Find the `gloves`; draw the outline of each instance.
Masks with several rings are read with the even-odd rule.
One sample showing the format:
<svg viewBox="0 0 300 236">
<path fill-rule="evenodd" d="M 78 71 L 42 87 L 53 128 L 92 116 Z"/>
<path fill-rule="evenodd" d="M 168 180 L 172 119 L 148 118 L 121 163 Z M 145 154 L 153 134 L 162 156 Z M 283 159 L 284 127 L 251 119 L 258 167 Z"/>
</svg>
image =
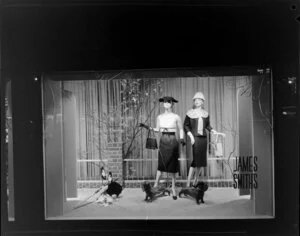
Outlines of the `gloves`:
<svg viewBox="0 0 300 236">
<path fill-rule="evenodd" d="M 180 142 L 184 147 L 186 143 L 185 142 L 183 138 L 182 139 L 181 137 Z"/>
<path fill-rule="evenodd" d="M 191 132 L 188 132 L 188 136 L 189 136 L 191 140 L 191 141 L 192 146 L 195 142 L 194 136 L 193 136 Z"/>
<path fill-rule="evenodd" d="M 148 129 L 151 128 L 149 126 L 143 123 L 140 123 L 139 126 L 140 127 Z"/>
</svg>

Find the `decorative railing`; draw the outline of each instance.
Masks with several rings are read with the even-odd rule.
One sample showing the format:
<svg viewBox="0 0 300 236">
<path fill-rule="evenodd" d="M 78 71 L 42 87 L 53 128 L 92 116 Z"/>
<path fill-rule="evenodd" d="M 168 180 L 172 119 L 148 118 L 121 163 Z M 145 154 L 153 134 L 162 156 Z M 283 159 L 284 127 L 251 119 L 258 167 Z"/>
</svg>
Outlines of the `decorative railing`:
<svg viewBox="0 0 300 236">
<path fill-rule="evenodd" d="M 205 169 L 205 175 L 204 177 L 211 187 L 231 187 L 233 183 L 233 179 L 232 170 L 235 169 L 235 159 L 233 158 L 230 159 L 218 157 L 208 157 L 208 165 Z M 124 163 L 124 181 L 128 183 L 140 183 L 146 180 L 151 182 L 155 180 L 156 173 L 157 167 L 157 159 L 125 159 L 123 165 Z M 101 184 L 100 173 L 97 169 L 99 165 L 102 160 L 77 160 L 77 184 L 79 188 L 93 188 L 97 187 Z M 189 160 L 185 159 L 179 159 L 181 168 L 179 172 L 176 176 L 176 182 L 181 183 L 185 183 L 187 179 L 188 167 L 187 169 Z M 171 180 L 170 176 L 164 172 L 161 178 L 161 182 L 170 182 Z M 82 173 L 82 168 L 86 169 L 88 168 L 92 171 Z M 182 167 L 186 169 L 182 170 Z"/>
<path fill-rule="evenodd" d="M 231 187 L 233 183 L 233 176 L 232 171 L 235 166 L 235 159 L 233 158 L 230 159 L 218 157 L 209 157 L 208 160 L 208 165 L 205 169 L 205 173 L 204 177 L 205 181 L 209 182 L 210 186 L 215 187 Z M 157 165 L 157 159 L 128 159 L 124 161 L 126 173 L 125 182 L 141 182 L 146 180 L 151 181 L 155 180 Z M 180 163 L 180 170 L 176 177 L 176 182 L 181 183 L 185 183 L 187 179 L 187 176 L 189 164 L 188 165 L 189 160 L 185 159 L 179 159 Z M 143 167 L 149 168 L 150 164 L 152 168 L 153 167 L 151 172 L 144 176 L 142 172 Z M 171 178 L 165 173 L 162 174 L 161 182 L 171 181 Z"/>
<path fill-rule="evenodd" d="M 207 158 L 208 162 L 203 179 L 208 182 L 211 187 L 231 187 L 234 181 L 233 176 L 233 171 L 236 163 L 234 156 L 225 157 L 225 134 L 221 133 L 216 133 L 213 140 L 211 140 L 210 147 L 213 149 Z M 124 181 L 127 186 L 136 187 L 145 180 L 152 182 L 155 180 L 158 163 L 157 155 L 150 158 L 148 157 L 140 158 L 123 159 L 122 181 Z M 79 188 L 84 187 L 91 188 L 99 186 L 101 184 L 100 173 L 100 166 L 104 160 L 95 160 L 81 159 L 77 161 L 77 184 Z M 191 162 L 190 158 L 181 157 L 179 160 L 180 165 L 180 169 L 176 177 L 176 181 L 178 184 L 182 183 L 186 183 L 188 171 Z M 171 183 L 171 178 L 167 173 L 163 173 L 161 177 L 161 182 Z M 110 165 L 114 165 L 114 161 L 109 161 Z"/>
</svg>

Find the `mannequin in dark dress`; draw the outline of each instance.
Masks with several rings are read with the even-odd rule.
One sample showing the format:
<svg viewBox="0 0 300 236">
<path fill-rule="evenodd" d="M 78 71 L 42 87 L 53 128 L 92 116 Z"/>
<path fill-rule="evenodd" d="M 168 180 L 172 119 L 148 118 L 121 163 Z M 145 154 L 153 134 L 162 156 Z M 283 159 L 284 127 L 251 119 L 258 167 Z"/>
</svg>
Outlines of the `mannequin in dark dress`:
<svg viewBox="0 0 300 236">
<path fill-rule="evenodd" d="M 189 169 L 189 171 L 187 183 L 187 187 L 190 187 L 190 182 L 195 170 L 195 177 L 193 185 L 194 187 L 198 181 L 199 175 L 204 176 L 204 169 L 207 165 L 207 132 L 215 132 L 210 125 L 209 115 L 208 112 L 203 109 L 203 105 L 205 100 L 204 96 L 201 92 L 197 92 L 193 98 L 193 109 L 189 110 L 186 114 L 184 125 L 184 129 L 190 139 L 192 146 L 193 156 L 193 160 Z"/>
<path fill-rule="evenodd" d="M 159 144 L 158 162 L 158 166 L 154 188 L 158 187 L 159 182 L 162 172 L 166 172 L 171 174 L 172 182 L 172 189 L 173 199 L 176 200 L 177 196 L 175 187 L 175 183 L 176 179 L 175 176 L 179 169 L 179 161 L 178 163 L 179 155 L 179 143 L 176 137 L 176 132 L 180 131 L 179 132 L 180 142 L 184 144 L 183 138 L 184 134 L 181 120 L 180 116 L 172 112 L 173 104 L 179 102 L 172 97 L 163 97 L 158 100 L 163 103 L 164 108 L 164 112 L 157 117 L 156 128 L 154 128 L 141 124 L 141 126 L 155 131 L 161 133 L 161 136 Z"/>
</svg>

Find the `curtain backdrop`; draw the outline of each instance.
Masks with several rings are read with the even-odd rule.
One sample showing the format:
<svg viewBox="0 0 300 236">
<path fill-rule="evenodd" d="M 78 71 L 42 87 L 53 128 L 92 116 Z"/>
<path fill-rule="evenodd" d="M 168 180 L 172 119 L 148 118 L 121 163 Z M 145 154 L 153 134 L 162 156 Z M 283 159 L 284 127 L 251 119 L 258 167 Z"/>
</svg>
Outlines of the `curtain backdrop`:
<svg viewBox="0 0 300 236">
<path fill-rule="evenodd" d="M 128 159 L 141 159 L 145 161 L 127 161 L 125 178 L 129 179 L 154 178 L 156 173 L 157 165 L 157 151 L 144 149 L 148 131 L 138 128 L 139 122 L 144 122 L 152 126 L 156 126 L 156 116 L 163 112 L 163 107 L 157 100 L 162 96 L 172 96 L 180 102 L 174 105 L 174 112 L 180 116 L 183 122 L 187 111 L 193 107 L 192 98 L 196 92 L 202 91 L 206 99 L 204 105 L 210 116 L 211 125 L 216 131 L 226 133 L 224 157 L 228 157 L 233 150 L 233 156 L 238 152 L 237 119 L 237 88 L 250 82 L 252 78 L 247 76 L 233 77 L 175 77 L 147 78 L 132 76 L 128 74 L 119 79 L 109 78 L 102 78 L 98 80 L 64 81 L 63 88 L 69 91 L 75 96 L 77 109 L 76 124 L 77 160 L 98 160 L 98 162 L 92 163 L 83 162 L 80 166 L 79 179 L 99 179 L 99 165 L 105 165 L 108 157 L 105 156 L 105 147 L 111 142 L 124 142 L 123 155 Z M 182 158 L 187 158 L 187 169 L 192 159 L 189 143 L 182 152 Z M 123 130 L 122 135 L 114 135 L 113 130 Z M 131 147 L 129 153 L 127 147 Z"/>
<path fill-rule="evenodd" d="M 120 83 L 116 80 L 88 80 L 84 81 L 71 81 L 63 82 L 64 89 L 72 92 L 76 99 L 77 114 L 76 119 L 78 127 L 76 137 L 77 160 L 97 160 L 97 162 L 82 162 L 79 167 L 79 179 L 84 180 L 99 179 L 100 167 L 105 165 L 107 161 L 107 157 L 105 157 L 105 147 L 111 142 L 114 137 L 108 132 L 110 131 L 109 127 L 113 125 L 113 121 L 109 118 L 113 118 L 115 109 L 119 105 L 120 97 Z"/>
</svg>

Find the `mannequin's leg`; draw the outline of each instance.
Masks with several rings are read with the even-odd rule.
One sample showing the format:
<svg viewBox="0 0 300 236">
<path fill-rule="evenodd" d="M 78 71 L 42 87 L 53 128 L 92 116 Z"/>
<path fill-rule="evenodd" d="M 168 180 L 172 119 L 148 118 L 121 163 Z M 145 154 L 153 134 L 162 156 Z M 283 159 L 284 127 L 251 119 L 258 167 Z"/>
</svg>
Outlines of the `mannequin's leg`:
<svg viewBox="0 0 300 236">
<path fill-rule="evenodd" d="M 194 186 L 197 184 L 200 172 L 200 167 L 196 167 L 195 176 L 193 183 L 193 187 Z"/>
<path fill-rule="evenodd" d="M 177 199 L 176 188 L 176 182 L 175 184 L 176 180 L 176 174 L 175 173 L 171 173 L 172 183 L 172 191 L 173 199 L 176 200 Z"/>
<path fill-rule="evenodd" d="M 204 167 L 200 167 L 200 173 L 199 173 L 201 177 L 200 176 L 200 181 L 205 181 L 204 171 Z"/>
<path fill-rule="evenodd" d="M 188 176 L 187 183 L 186 187 L 190 187 L 190 182 L 194 173 L 194 169 L 196 169 L 194 167 L 190 167 L 189 170 Z"/>
<path fill-rule="evenodd" d="M 157 170 L 156 178 L 154 186 L 154 188 L 158 186 L 161 175 L 161 171 Z"/>
</svg>

